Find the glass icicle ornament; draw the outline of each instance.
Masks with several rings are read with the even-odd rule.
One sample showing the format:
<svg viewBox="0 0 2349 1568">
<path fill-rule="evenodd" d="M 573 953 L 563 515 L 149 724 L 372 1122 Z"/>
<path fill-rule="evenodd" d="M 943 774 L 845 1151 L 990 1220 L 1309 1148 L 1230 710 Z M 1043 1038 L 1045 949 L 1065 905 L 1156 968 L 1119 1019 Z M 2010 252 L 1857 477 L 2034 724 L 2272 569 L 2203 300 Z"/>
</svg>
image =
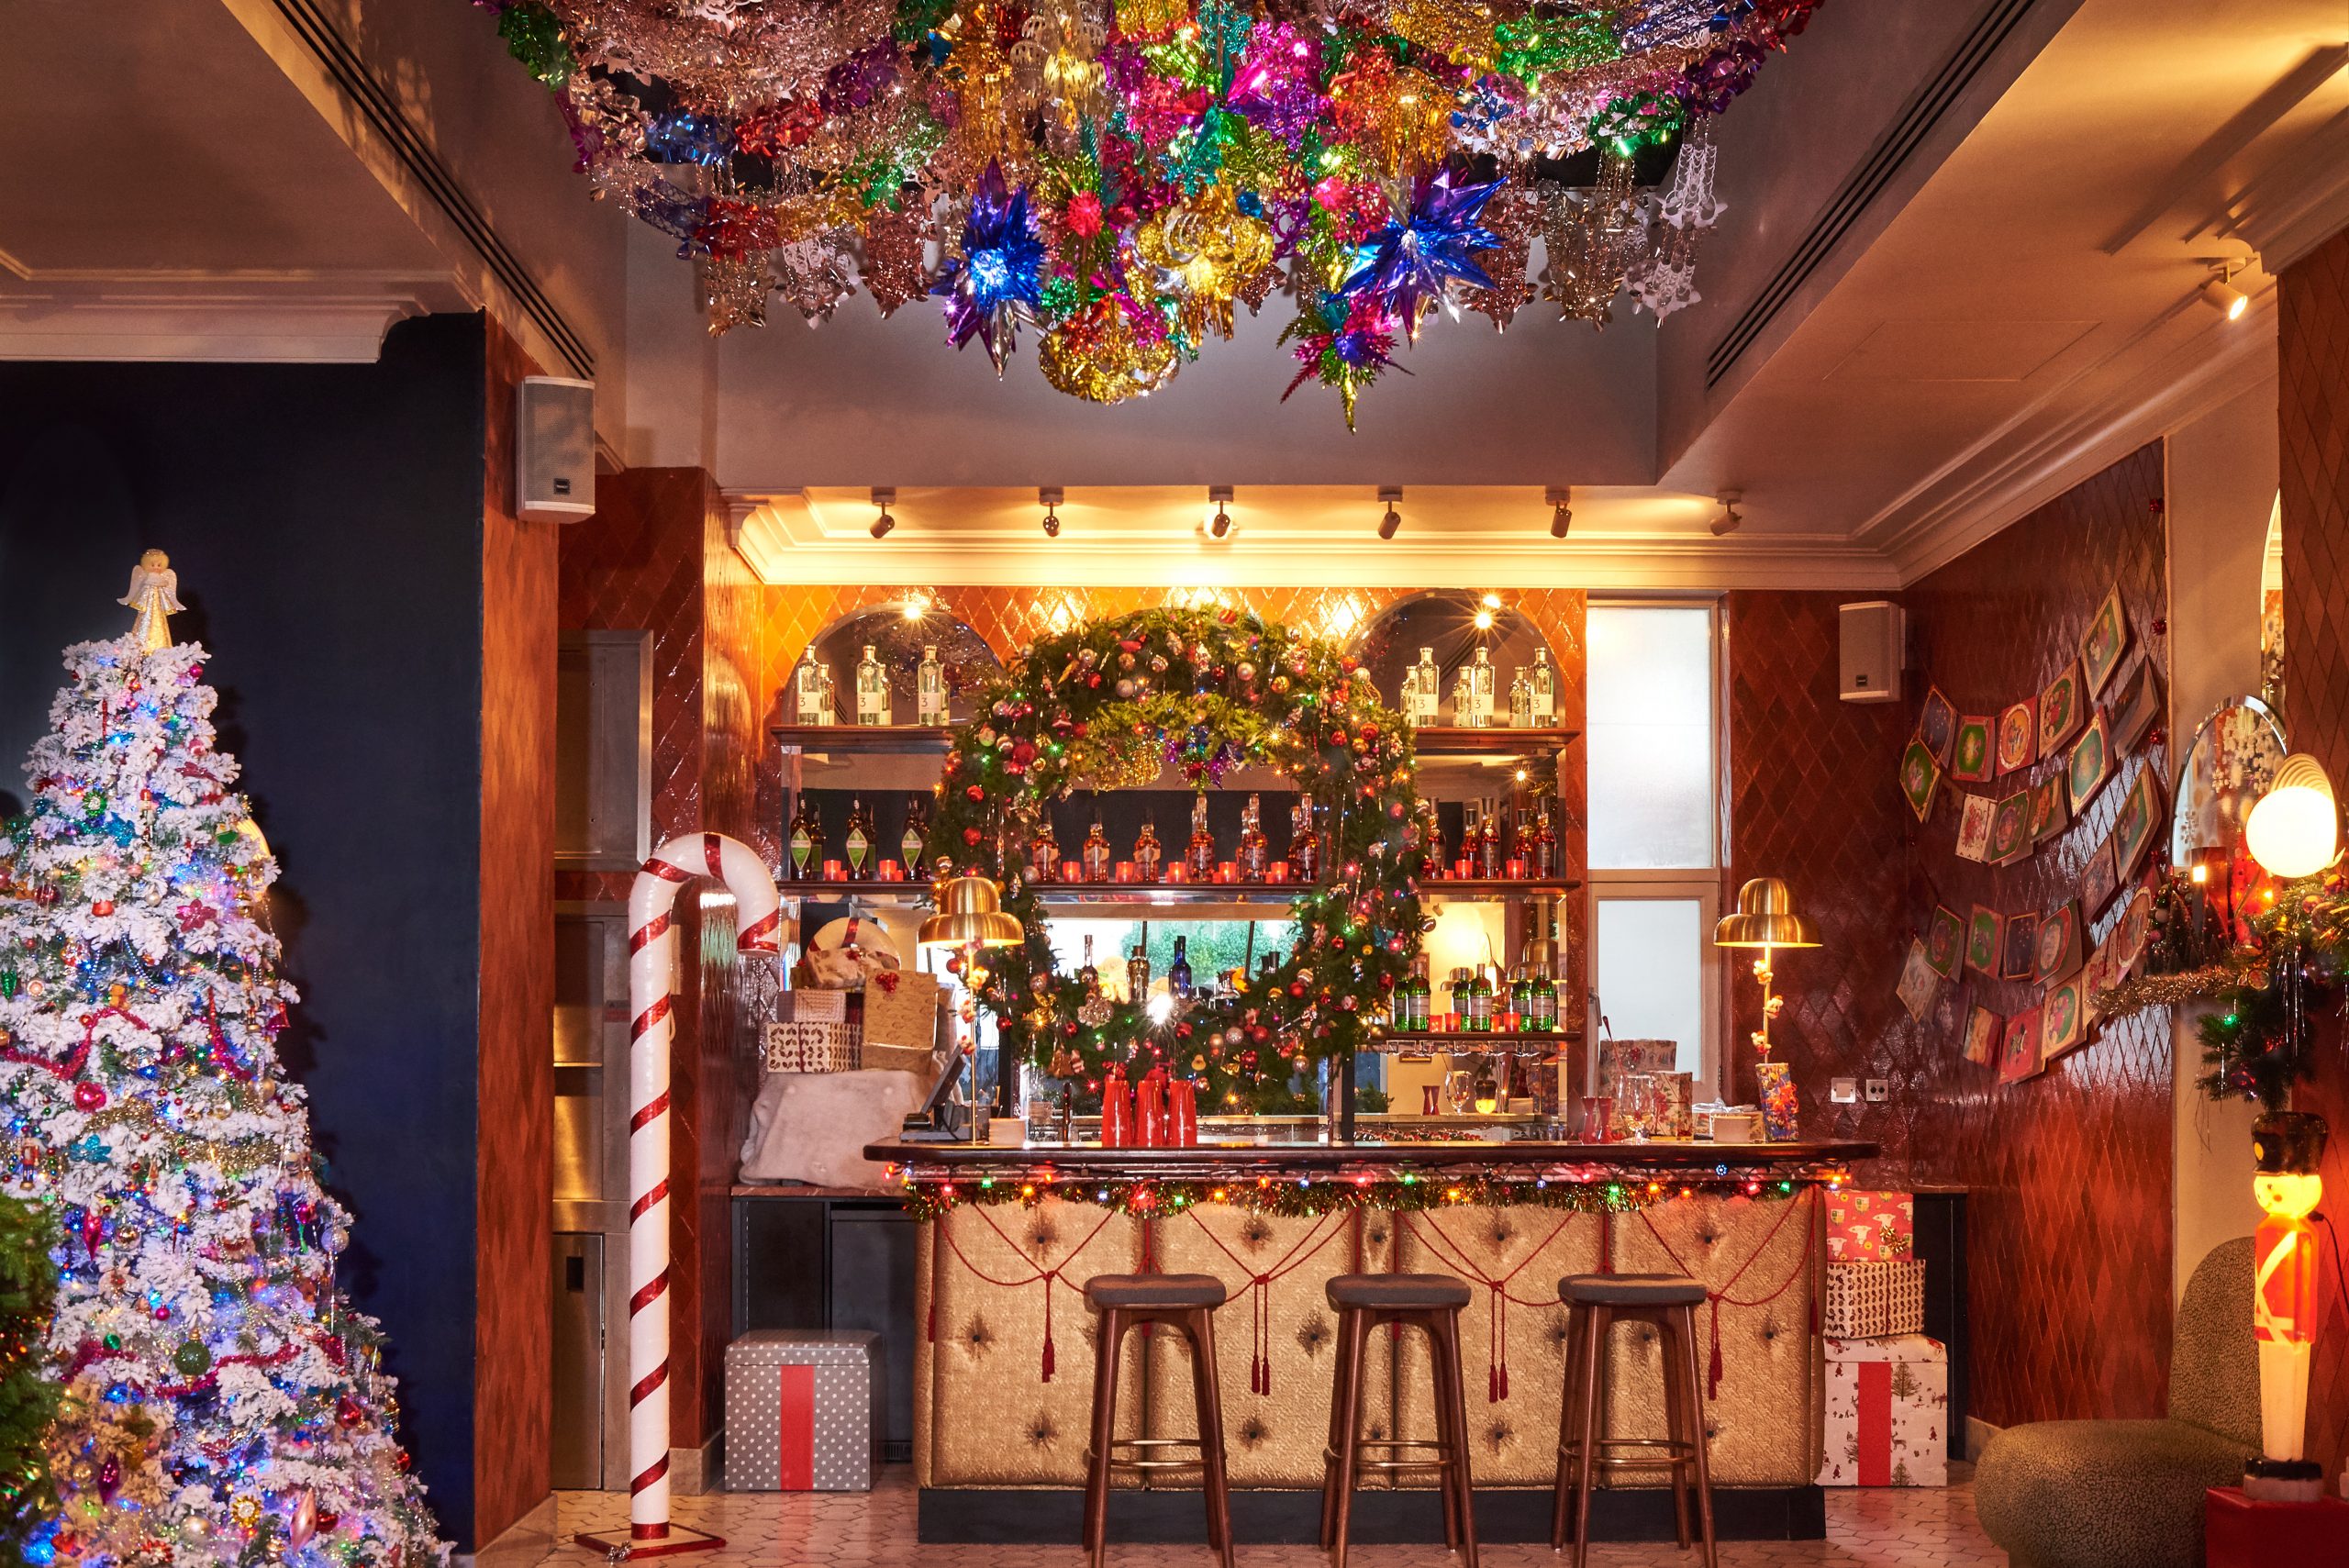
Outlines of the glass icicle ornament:
<svg viewBox="0 0 2349 1568">
<path fill-rule="evenodd" d="M 294 1002 L 264 904 L 278 870 L 235 787 L 239 764 L 217 747 L 199 646 L 147 647 L 138 633 L 67 650 L 72 682 L 51 706 L 53 728 L 31 751 L 28 816 L 10 831 L 17 875 L 56 897 L 0 896 L 0 946 L 24 982 L 0 1002 L 0 1101 L 16 1129 L 4 1166 L 8 1191 L 48 1207 L 60 1221 L 58 1308 L 45 1347 L 62 1388 L 51 1449 L 63 1509 L 29 1541 L 27 1562 L 72 1561 L 77 1568 L 250 1568 L 262 1560 L 296 1568 L 427 1568 L 447 1555 L 398 1438 L 393 1384 L 380 1370 L 380 1327 L 343 1299 L 335 1273 L 352 1220 L 320 1186 L 303 1091 L 286 1079 L 274 1045 Z"/>
</svg>

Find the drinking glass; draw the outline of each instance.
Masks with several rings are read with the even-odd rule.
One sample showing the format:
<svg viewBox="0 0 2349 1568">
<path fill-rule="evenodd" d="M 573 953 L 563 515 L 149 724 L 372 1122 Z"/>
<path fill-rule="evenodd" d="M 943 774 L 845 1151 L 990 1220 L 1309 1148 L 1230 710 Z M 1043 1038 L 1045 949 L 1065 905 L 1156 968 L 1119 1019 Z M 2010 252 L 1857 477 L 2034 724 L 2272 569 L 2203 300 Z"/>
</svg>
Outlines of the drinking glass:
<svg viewBox="0 0 2349 1568">
<path fill-rule="evenodd" d="M 1474 1072 L 1464 1068 L 1454 1068 L 1447 1073 L 1445 1083 L 1446 1102 L 1454 1115 L 1466 1115 L 1472 1107 L 1474 1097 Z"/>
</svg>

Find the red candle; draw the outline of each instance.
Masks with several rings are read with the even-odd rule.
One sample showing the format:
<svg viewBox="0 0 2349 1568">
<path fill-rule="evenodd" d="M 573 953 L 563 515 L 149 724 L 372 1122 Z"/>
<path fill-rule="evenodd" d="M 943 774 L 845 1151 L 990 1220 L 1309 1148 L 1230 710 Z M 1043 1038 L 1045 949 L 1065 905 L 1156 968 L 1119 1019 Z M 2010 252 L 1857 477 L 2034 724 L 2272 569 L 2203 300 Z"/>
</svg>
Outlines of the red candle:
<svg viewBox="0 0 2349 1568">
<path fill-rule="evenodd" d="M 1135 884 L 1138 879 L 1138 870 L 1136 862 L 1129 861 L 1121 861 L 1115 863 L 1113 875 L 1116 883 L 1123 884 Z"/>
<path fill-rule="evenodd" d="M 1523 859 L 1512 858 L 1506 862 L 1505 871 L 1507 877 L 1512 880 L 1524 880 L 1528 874 L 1526 862 Z"/>
<path fill-rule="evenodd" d="M 1074 861 L 1063 862 L 1060 875 L 1060 881 L 1064 884 L 1077 884 L 1083 881 L 1083 868 L 1079 862 Z"/>
<path fill-rule="evenodd" d="M 1236 862 L 1218 862 L 1214 874 L 1216 884 L 1237 884 L 1238 876 Z"/>
<path fill-rule="evenodd" d="M 845 868 L 843 861 L 828 859 L 822 862 L 821 876 L 823 881 L 833 882 L 843 880 Z"/>
<path fill-rule="evenodd" d="M 900 863 L 893 860 L 883 860 L 877 869 L 877 880 L 884 882 L 903 882 L 905 878 L 904 869 Z"/>
<path fill-rule="evenodd" d="M 1187 884 L 1190 880 L 1186 864 L 1178 861 L 1164 864 L 1163 874 L 1164 882 L 1170 884 Z"/>
<path fill-rule="evenodd" d="M 1455 879 L 1466 879 L 1470 877 L 1472 870 L 1472 862 L 1465 858 L 1455 861 L 1452 874 Z"/>
<path fill-rule="evenodd" d="M 1268 868 L 1267 880 L 1274 884 L 1284 884 L 1289 883 L 1291 868 L 1286 861 L 1276 861 L 1271 862 Z"/>
</svg>

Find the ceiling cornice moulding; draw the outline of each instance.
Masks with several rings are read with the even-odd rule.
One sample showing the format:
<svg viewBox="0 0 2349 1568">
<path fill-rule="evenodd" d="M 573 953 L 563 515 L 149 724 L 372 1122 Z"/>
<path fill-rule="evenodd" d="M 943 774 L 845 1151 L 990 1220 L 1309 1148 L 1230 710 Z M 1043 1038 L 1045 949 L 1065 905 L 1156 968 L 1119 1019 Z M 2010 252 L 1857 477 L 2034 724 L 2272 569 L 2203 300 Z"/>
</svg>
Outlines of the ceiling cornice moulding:
<svg viewBox="0 0 2349 1568">
<path fill-rule="evenodd" d="M 475 308 L 446 275 L 401 272 L 154 269 L 40 269 L 0 250 L 0 360 L 372 363 L 390 327 L 413 316 Z"/>
</svg>

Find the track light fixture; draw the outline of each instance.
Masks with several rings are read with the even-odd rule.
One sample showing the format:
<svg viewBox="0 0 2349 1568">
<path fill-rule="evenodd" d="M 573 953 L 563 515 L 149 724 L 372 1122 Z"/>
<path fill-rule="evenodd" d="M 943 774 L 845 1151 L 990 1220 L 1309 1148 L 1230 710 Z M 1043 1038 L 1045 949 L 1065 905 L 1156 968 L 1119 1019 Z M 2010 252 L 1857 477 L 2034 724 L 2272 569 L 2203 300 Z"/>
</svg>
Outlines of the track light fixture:
<svg viewBox="0 0 2349 1568">
<path fill-rule="evenodd" d="M 1402 520 L 1395 506 L 1402 497 L 1402 490 L 1398 487 L 1381 487 L 1377 494 L 1378 499 L 1386 505 L 1385 514 L 1378 527 L 1378 536 L 1383 540 L 1391 540 L 1399 529 Z"/>
<path fill-rule="evenodd" d="M 1041 525 L 1046 537 L 1056 539 L 1061 532 L 1061 523 L 1056 515 L 1056 507 L 1064 499 L 1062 487 L 1040 487 L 1038 494 L 1040 502 L 1045 509 Z"/>
<path fill-rule="evenodd" d="M 2246 314 L 2251 302 L 2247 295 L 2232 286 L 2232 279 L 2240 265 L 2235 263 L 2220 263 L 2217 276 L 2208 281 L 2201 292 L 2201 297 L 2230 322 L 2237 321 Z"/>
<path fill-rule="evenodd" d="M 1568 487 L 1560 486 L 1548 488 L 1544 495 L 1545 503 L 1553 507 L 1550 528 L 1551 538 L 1563 540 L 1568 537 L 1572 524 L 1571 492 Z"/>
<path fill-rule="evenodd" d="M 885 537 L 896 527 L 896 520 L 888 509 L 894 504 L 896 493 L 893 488 L 874 487 L 871 492 L 872 502 L 878 510 L 878 515 L 870 527 L 871 536 L 877 540 Z"/>
<path fill-rule="evenodd" d="M 1737 508 L 1743 496 L 1741 490 L 1726 489 L 1717 493 L 1717 499 L 1722 508 L 1721 514 L 1710 525 L 1710 532 L 1717 537 L 1722 537 L 1733 532 L 1742 527 L 1744 519 Z"/>
<path fill-rule="evenodd" d="M 1233 488 L 1227 485 L 1210 486 L 1208 493 L 1208 501 L 1216 509 L 1206 524 L 1206 528 L 1210 539 L 1223 540 L 1230 537 L 1233 524 L 1227 509 L 1233 497 Z"/>
</svg>

